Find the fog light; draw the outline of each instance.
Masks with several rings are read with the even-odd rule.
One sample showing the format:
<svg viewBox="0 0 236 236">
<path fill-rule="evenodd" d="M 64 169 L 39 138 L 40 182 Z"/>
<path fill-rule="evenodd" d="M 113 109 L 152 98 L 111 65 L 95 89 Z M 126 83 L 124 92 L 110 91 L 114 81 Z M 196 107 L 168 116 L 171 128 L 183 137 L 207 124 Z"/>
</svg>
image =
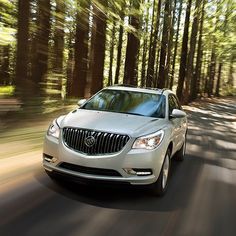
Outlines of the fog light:
<svg viewBox="0 0 236 236">
<path fill-rule="evenodd" d="M 44 153 L 43 155 L 43 159 L 46 161 L 51 163 L 55 163 L 58 159 L 57 158 Z"/>
<path fill-rule="evenodd" d="M 124 171 L 128 174 L 132 175 L 136 175 L 136 171 L 132 170 L 134 169 L 128 168 L 124 168 Z"/>
<path fill-rule="evenodd" d="M 150 169 L 141 169 L 133 168 L 135 169 L 130 168 L 126 168 L 124 169 L 127 174 L 141 176 L 145 176 L 152 175 L 152 170 Z"/>
</svg>

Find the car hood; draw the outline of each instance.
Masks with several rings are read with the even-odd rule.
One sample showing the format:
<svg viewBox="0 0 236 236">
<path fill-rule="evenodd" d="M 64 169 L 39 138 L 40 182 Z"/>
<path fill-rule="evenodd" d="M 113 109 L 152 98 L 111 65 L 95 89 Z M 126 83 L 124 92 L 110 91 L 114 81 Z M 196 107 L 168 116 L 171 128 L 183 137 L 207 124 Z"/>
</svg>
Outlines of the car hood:
<svg viewBox="0 0 236 236">
<path fill-rule="evenodd" d="M 95 130 L 107 132 L 112 133 L 127 134 L 131 136 L 136 137 L 152 133 L 163 128 L 165 124 L 165 120 L 156 118 L 134 115 L 119 113 L 99 111 L 89 110 L 77 109 L 64 117 L 59 124 L 61 128 L 68 127 L 73 127 L 85 129 Z"/>
</svg>

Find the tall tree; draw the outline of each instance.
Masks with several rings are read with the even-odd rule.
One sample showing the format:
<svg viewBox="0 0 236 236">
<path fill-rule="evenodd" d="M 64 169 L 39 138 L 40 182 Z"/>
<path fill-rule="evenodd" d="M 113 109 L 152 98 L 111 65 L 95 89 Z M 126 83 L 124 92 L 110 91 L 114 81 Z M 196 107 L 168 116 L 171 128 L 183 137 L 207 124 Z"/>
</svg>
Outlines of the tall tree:
<svg viewBox="0 0 236 236">
<path fill-rule="evenodd" d="M 202 5 L 200 23 L 200 25 L 198 37 L 198 43 L 197 56 L 194 75 L 194 79 L 192 83 L 191 82 L 191 87 L 195 87 L 195 89 L 191 89 L 191 91 L 190 95 L 192 100 L 193 100 L 197 98 L 197 95 L 200 91 L 201 73 L 202 65 L 203 49 L 202 44 L 203 26 L 205 11 L 205 6 L 206 0 L 203 0 Z"/>
<path fill-rule="evenodd" d="M 155 85 L 154 76 L 155 67 L 154 69 L 156 58 L 156 53 L 158 37 L 159 29 L 160 16 L 162 0 L 158 0 L 157 11 L 156 21 L 155 25 L 155 29 L 153 35 L 153 41 L 150 42 L 150 55 L 148 60 L 147 77 L 146 83 L 147 87 L 151 87 Z"/>
<path fill-rule="evenodd" d="M 225 55 L 225 47 L 224 40 L 222 45 L 220 45 L 222 53 L 221 54 L 219 57 L 219 61 L 218 72 L 216 88 L 215 94 L 218 98 L 220 95 L 220 86 L 221 82 L 222 72 L 223 63 Z M 227 35 L 229 19 L 231 12 L 231 0 L 228 0 L 225 14 L 225 18 L 223 24 L 223 39 L 225 40 L 227 37 Z M 233 52 L 232 51 L 231 54 L 231 58 L 233 54 Z"/>
<path fill-rule="evenodd" d="M 181 102 L 183 99 L 183 89 L 185 77 L 186 71 L 187 54 L 188 48 L 188 35 L 190 19 L 190 15 L 192 0 L 188 0 L 186 11 L 185 19 L 183 36 L 182 43 L 181 56 L 180 63 L 179 74 L 177 90 L 178 91 L 176 93 Z"/>
<path fill-rule="evenodd" d="M 199 23 L 199 18 L 201 7 L 201 1 L 203 0 L 196 0 L 194 14 L 192 26 L 192 30 L 190 40 L 190 47 L 188 55 L 187 63 L 186 80 L 186 90 L 187 98 L 189 95 L 189 91 L 190 93 L 189 101 L 193 100 L 193 94 L 196 94 L 196 83 L 194 75 L 194 64 L 193 66 L 195 52 L 197 40 L 197 36 Z"/>
<path fill-rule="evenodd" d="M 30 4 L 30 0 L 19 0 L 18 3 L 18 16 L 17 37 L 17 41 L 16 62 L 16 72 L 15 83 L 17 87 L 17 89 L 20 93 L 23 91 L 21 91 L 24 87 L 24 81 L 27 80 L 28 76 L 28 59 L 29 45 L 28 41 L 29 37 L 29 24 Z"/>
<path fill-rule="evenodd" d="M 93 47 L 93 53 L 92 51 L 93 58 L 91 58 L 93 64 L 92 69 L 92 76 L 91 93 L 93 94 L 95 93 L 103 87 L 103 76 L 104 68 L 105 50 L 106 36 L 106 32 L 107 18 L 105 13 L 108 5 L 108 1 L 106 0 L 97 0 L 97 1 L 93 3 L 93 18 L 94 16 L 93 23 L 92 39 Z"/>
<path fill-rule="evenodd" d="M 124 71 L 124 84 L 128 84 L 135 85 L 137 84 L 137 75 L 138 77 L 137 71 L 138 55 L 140 43 L 139 36 L 140 18 L 139 20 L 140 0 L 132 0 L 131 3 L 131 9 L 133 9 L 133 14 L 131 14 L 129 21 L 130 25 L 133 27 L 132 32 L 128 32 L 128 38 L 126 50 L 125 68 Z"/>
<path fill-rule="evenodd" d="M 170 6 L 170 11 L 171 17 L 169 17 L 170 33 L 169 31 L 168 47 L 167 56 L 165 70 L 165 85 L 166 87 L 170 87 L 171 79 L 171 73 L 169 73 L 170 68 L 171 64 L 172 51 L 173 47 L 173 38 L 174 34 L 175 18 L 175 12 L 176 8 L 177 0 L 174 0 L 174 5 L 172 8 L 172 0 Z M 171 13 L 172 11 L 172 15 Z"/>
<path fill-rule="evenodd" d="M 180 22 L 181 18 L 182 10 L 183 1 L 181 0 L 179 1 L 178 16 L 177 23 L 177 27 L 175 35 L 174 51 L 173 55 L 172 64 L 172 69 L 170 79 L 170 89 L 172 89 L 174 81 L 175 69 L 176 60 L 178 45 L 179 36 L 180 26 Z"/>
<path fill-rule="evenodd" d="M 87 78 L 88 68 L 88 48 L 89 26 L 89 13 L 90 1 L 86 0 L 77 0 L 78 12 L 77 11 L 76 24 L 76 33 L 75 37 L 74 54 L 75 61 L 74 63 L 73 78 L 70 89 L 68 86 L 68 95 L 71 96 L 76 97 L 76 96 L 80 97 L 84 97 L 85 95 L 86 82 Z"/>
<path fill-rule="evenodd" d="M 38 9 L 37 10 L 37 26 L 35 37 L 35 44 L 36 42 L 35 49 L 35 54 L 32 71 L 32 78 L 35 84 L 37 89 L 35 91 L 36 93 L 41 94 L 40 83 L 44 81 L 46 76 L 48 67 L 49 45 L 49 39 L 51 27 L 51 7 L 50 0 L 38 0 L 37 5 Z"/>
<path fill-rule="evenodd" d="M 109 71 L 108 80 L 108 86 L 112 85 L 113 83 L 113 76 L 112 72 L 113 68 L 113 64 L 114 50 L 115 33 L 116 32 L 115 21 L 113 18 L 113 23 L 111 36 L 110 45 L 109 51 L 110 51 Z"/>
<path fill-rule="evenodd" d="M 121 61 L 122 52 L 123 38 L 124 29 L 123 27 L 124 21 L 124 17 L 125 5 L 125 0 L 122 0 L 120 6 L 119 17 L 120 15 L 119 29 L 119 33 L 117 49 L 116 63 L 116 67 L 115 78 L 114 84 L 118 84 L 119 82 L 120 73 Z"/>
<path fill-rule="evenodd" d="M 164 17 L 163 30 L 162 35 L 161 48 L 160 57 L 159 70 L 157 83 L 157 87 L 159 88 L 163 88 L 165 85 L 166 78 L 165 77 L 166 62 L 166 58 L 168 47 L 168 42 L 170 30 L 171 25 L 170 24 L 170 8 L 171 0 L 166 0 L 165 2 Z"/>
<path fill-rule="evenodd" d="M 65 31 L 64 33 L 65 23 L 65 2 L 60 0 L 56 0 L 55 20 L 54 39 L 54 48 L 53 69 L 56 73 L 61 74 L 63 70 L 63 59 L 64 43 L 64 39 Z"/>
<path fill-rule="evenodd" d="M 143 87 L 145 86 L 146 76 L 146 60 L 147 54 L 148 40 L 148 36 L 149 20 L 149 12 L 150 6 L 149 8 L 150 2 L 150 0 L 147 0 L 146 5 L 147 3 L 147 7 L 148 6 L 145 13 L 143 21 L 144 21 L 144 26 L 143 30 L 145 33 L 144 32 L 143 47 L 142 61 L 141 76 L 141 87 Z"/>
</svg>

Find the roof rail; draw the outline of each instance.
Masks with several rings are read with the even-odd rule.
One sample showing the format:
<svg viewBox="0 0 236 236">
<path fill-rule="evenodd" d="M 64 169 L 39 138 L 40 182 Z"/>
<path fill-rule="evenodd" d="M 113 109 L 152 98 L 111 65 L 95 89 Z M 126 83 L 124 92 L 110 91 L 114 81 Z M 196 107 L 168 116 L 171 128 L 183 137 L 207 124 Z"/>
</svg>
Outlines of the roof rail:
<svg viewBox="0 0 236 236">
<path fill-rule="evenodd" d="M 127 84 L 113 84 L 115 85 L 111 85 L 114 86 L 127 87 L 136 87 L 138 86 Z"/>
</svg>

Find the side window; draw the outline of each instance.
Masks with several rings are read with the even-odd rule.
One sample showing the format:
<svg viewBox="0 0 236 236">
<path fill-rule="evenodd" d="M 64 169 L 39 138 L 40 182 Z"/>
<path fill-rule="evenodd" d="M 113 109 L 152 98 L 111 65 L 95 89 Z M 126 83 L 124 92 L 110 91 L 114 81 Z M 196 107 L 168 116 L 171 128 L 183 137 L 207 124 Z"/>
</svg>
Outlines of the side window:
<svg viewBox="0 0 236 236">
<path fill-rule="evenodd" d="M 176 106 L 176 109 L 182 110 L 182 108 L 176 96 L 172 95 L 172 97 Z"/>
<path fill-rule="evenodd" d="M 168 101 L 169 105 L 169 114 L 170 116 L 174 108 L 175 109 L 176 109 L 176 105 L 172 96 L 173 95 L 169 95 Z"/>
</svg>

